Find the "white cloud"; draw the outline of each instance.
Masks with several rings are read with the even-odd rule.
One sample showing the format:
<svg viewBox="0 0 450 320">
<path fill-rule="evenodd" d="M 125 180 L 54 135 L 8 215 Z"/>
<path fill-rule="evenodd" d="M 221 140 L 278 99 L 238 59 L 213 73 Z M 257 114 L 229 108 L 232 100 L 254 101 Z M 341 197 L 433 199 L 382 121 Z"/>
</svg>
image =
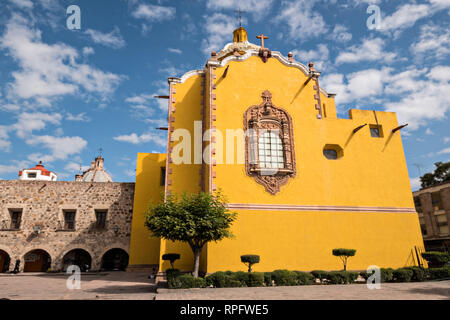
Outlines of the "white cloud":
<svg viewBox="0 0 450 320">
<path fill-rule="evenodd" d="M 324 70 L 329 60 L 329 52 L 328 47 L 324 44 L 319 44 L 316 50 L 313 49 L 309 50 L 291 50 L 295 57 L 299 57 L 297 59 L 307 65 L 310 61 L 314 62 L 316 68 L 320 70 Z"/>
<path fill-rule="evenodd" d="M 328 92 L 337 94 L 336 99 L 337 104 L 346 103 L 363 99 L 364 98 L 367 102 L 367 98 L 373 98 L 383 93 L 384 85 L 384 80 L 389 76 L 391 69 L 385 68 L 381 70 L 373 69 L 368 69 L 349 74 L 345 77 L 347 81 L 344 81 L 344 75 L 340 74 L 330 74 L 323 77 L 321 82 L 323 86 Z"/>
<path fill-rule="evenodd" d="M 410 76 L 411 78 L 407 81 L 411 83 L 414 81 L 416 82 L 415 86 L 411 85 L 409 90 L 405 89 L 399 101 L 385 103 L 386 111 L 397 112 L 398 118 L 400 122 L 405 122 L 409 123 L 408 130 L 415 130 L 421 126 L 425 126 L 429 121 L 436 120 L 442 120 L 446 118 L 446 113 L 450 108 L 450 97 L 447 92 L 450 92 L 450 85 L 449 80 L 442 81 L 441 77 L 443 73 L 449 67 L 443 66 L 437 66 L 426 73 L 427 81 L 418 79 L 419 76 L 425 72 L 422 71 L 412 72 Z"/>
<path fill-rule="evenodd" d="M 217 10 L 225 9 L 230 10 L 236 10 L 239 8 L 246 14 L 252 14 L 254 19 L 254 20 L 258 21 L 262 18 L 266 16 L 271 10 L 272 5 L 274 2 L 274 0 L 219 0 L 221 1 L 213 0 L 207 0 L 206 5 L 208 9 Z"/>
<path fill-rule="evenodd" d="M 417 190 L 421 188 L 421 184 L 420 177 L 415 177 L 417 178 L 410 178 L 410 182 L 411 188 L 413 191 Z"/>
<path fill-rule="evenodd" d="M 26 160 L 24 161 L 13 160 L 11 162 L 13 163 L 8 165 L 0 164 L 0 174 L 10 173 L 14 173 L 18 174 L 20 170 L 30 167 L 31 164 L 32 163 Z"/>
<path fill-rule="evenodd" d="M 45 129 L 47 124 L 50 123 L 55 125 L 59 125 L 62 118 L 62 116 L 58 113 L 49 114 L 37 112 L 35 113 L 30 113 L 24 112 L 19 115 L 17 123 L 13 124 L 10 128 L 16 131 L 17 135 L 21 138 L 25 138 L 33 133 L 33 131 Z"/>
<path fill-rule="evenodd" d="M 95 53 L 95 50 L 91 47 L 84 47 L 82 50 L 83 55 L 86 56 L 90 55 Z"/>
<path fill-rule="evenodd" d="M 349 31 L 348 33 L 348 28 L 343 25 L 337 24 L 334 29 L 331 35 L 331 39 L 332 39 L 337 42 L 347 42 L 351 40 L 352 39 L 352 35 Z"/>
<path fill-rule="evenodd" d="M 168 51 L 172 53 L 181 54 L 182 54 L 182 50 L 175 48 L 168 48 Z"/>
<path fill-rule="evenodd" d="M 434 132 L 429 128 L 427 128 L 425 132 L 425 134 L 430 135 L 434 135 Z"/>
<path fill-rule="evenodd" d="M 146 134 L 138 135 L 135 133 L 133 133 L 129 135 L 121 135 L 113 138 L 114 140 L 122 142 L 125 142 L 137 145 L 137 144 L 141 144 L 149 142 L 153 142 L 160 146 L 165 146 L 167 142 L 165 138 L 154 134 Z"/>
<path fill-rule="evenodd" d="M 346 50 L 348 51 L 340 52 L 336 59 L 336 64 L 349 63 L 354 63 L 364 61 L 376 61 L 381 60 L 385 62 L 392 62 L 396 58 L 396 54 L 391 52 L 384 52 L 383 49 L 385 42 L 380 38 L 376 38 L 374 39 L 364 39 L 361 45 L 353 45 Z"/>
<path fill-rule="evenodd" d="M 8 152 L 10 149 L 11 144 L 9 140 L 8 130 L 9 129 L 5 126 L 0 125 L 0 150 L 2 150 L 6 152 Z"/>
<path fill-rule="evenodd" d="M 283 1 L 281 5 L 282 8 L 278 16 L 276 16 L 275 21 L 281 24 L 288 24 L 290 38 L 301 41 L 321 35 L 327 32 L 327 27 L 322 15 L 312 9 L 317 1 L 313 0 L 296 0 L 291 2 Z"/>
<path fill-rule="evenodd" d="M 172 7 L 168 7 L 156 5 L 146 4 L 141 4 L 132 12 L 132 16 L 138 19 L 144 19 L 151 22 L 158 21 L 169 20 L 174 18 L 176 13 L 176 9 Z"/>
<path fill-rule="evenodd" d="M 38 161 L 51 162 L 57 160 L 65 160 L 69 157 L 79 153 L 87 146 L 87 142 L 82 138 L 77 136 L 73 137 L 57 137 L 47 135 L 43 136 L 34 136 L 26 140 L 26 143 L 30 145 L 48 149 L 51 153 L 49 155 L 45 155 L 41 153 L 36 153 L 29 155 L 29 159 L 36 162 Z"/>
<path fill-rule="evenodd" d="M 410 49 L 414 56 L 418 59 L 423 59 L 438 60 L 446 58 L 450 53 L 450 29 L 441 27 L 434 25 L 425 25 L 421 27 L 421 32 L 419 38 L 419 40 L 411 45 Z"/>
<path fill-rule="evenodd" d="M 89 35 L 94 42 L 105 46 L 117 49 L 120 48 L 124 47 L 126 43 L 125 42 L 120 33 L 119 27 L 115 27 L 110 33 L 102 33 L 101 31 L 90 29 L 85 30 L 85 34 Z"/>
<path fill-rule="evenodd" d="M 87 115 L 86 117 L 86 113 L 82 112 L 84 113 L 76 114 L 78 115 L 73 115 L 70 113 L 67 114 L 66 119 L 66 120 L 71 121 L 89 122 L 91 120 Z"/>
<path fill-rule="evenodd" d="M 82 88 L 90 93 L 96 93 L 105 98 L 112 93 L 123 78 L 118 75 L 101 71 L 86 64 L 77 63 L 78 54 L 77 50 L 63 43 L 59 43 L 50 45 L 42 42 L 42 35 L 41 31 L 30 26 L 28 20 L 14 13 L 6 25 L 6 30 L 0 39 L 0 48 L 8 51 L 10 56 L 19 64 L 20 70 L 12 72 L 13 82 L 9 83 L 9 93 L 14 98 L 30 99 L 34 98 L 37 103 L 50 106 L 52 98 L 69 94 L 79 93 Z"/>
<path fill-rule="evenodd" d="M 206 20 L 205 25 L 207 36 L 202 42 L 202 47 L 204 54 L 209 54 L 212 50 L 217 52 L 221 50 L 227 42 L 232 42 L 232 33 L 235 28 L 235 20 L 233 17 L 220 13 L 214 13 L 214 14 L 206 16 Z"/>
<path fill-rule="evenodd" d="M 21 8 L 27 9 L 31 9 L 33 8 L 33 4 L 31 0 L 8 0 L 12 3 Z"/>
<path fill-rule="evenodd" d="M 442 150 L 436 153 L 439 155 L 444 154 L 450 154 L 450 148 L 446 148 Z"/>
<path fill-rule="evenodd" d="M 83 166 L 79 163 L 77 163 L 72 161 L 68 163 L 67 164 L 64 168 L 65 170 L 73 173 L 74 172 L 80 172 L 80 168 L 82 172 L 83 171 L 87 170 L 90 167 L 88 166 Z"/>
</svg>

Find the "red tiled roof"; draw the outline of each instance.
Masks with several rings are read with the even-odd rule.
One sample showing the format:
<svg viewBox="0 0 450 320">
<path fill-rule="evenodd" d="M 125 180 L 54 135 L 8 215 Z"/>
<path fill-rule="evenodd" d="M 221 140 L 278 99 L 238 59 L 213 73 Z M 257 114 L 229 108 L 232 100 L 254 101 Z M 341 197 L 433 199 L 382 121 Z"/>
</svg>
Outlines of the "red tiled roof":
<svg viewBox="0 0 450 320">
<path fill-rule="evenodd" d="M 38 164 L 34 167 L 26 170 L 39 170 L 41 171 L 41 175 L 48 176 L 50 176 L 51 172 L 44 168 L 45 167 L 41 164 Z M 19 174 L 19 176 L 21 176 L 23 171 L 20 171 Z"/>
</svg>

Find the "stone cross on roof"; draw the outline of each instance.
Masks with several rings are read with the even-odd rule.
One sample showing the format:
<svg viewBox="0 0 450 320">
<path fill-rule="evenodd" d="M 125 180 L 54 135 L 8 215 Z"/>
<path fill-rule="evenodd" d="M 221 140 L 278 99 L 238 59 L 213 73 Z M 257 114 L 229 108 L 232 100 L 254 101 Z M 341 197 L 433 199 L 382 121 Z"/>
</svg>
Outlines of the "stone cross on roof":
<svg viewBox="0 0 450 320">
<path fill-rule="evenodd" d="M 261 32 L 261 35 L 256 36 L 257 39 L 261 39 L 261 48 L 264 49 L 264 39 L 268 39 L 268 37 L 263 35 Z"/>
</svg>

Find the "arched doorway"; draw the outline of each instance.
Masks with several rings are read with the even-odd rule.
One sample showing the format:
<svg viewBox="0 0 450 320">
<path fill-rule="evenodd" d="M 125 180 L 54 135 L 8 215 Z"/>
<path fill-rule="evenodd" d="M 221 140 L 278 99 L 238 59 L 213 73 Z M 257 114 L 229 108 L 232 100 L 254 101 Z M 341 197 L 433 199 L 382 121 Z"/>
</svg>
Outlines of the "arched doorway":
<svg viewBox="0 0 450 320">
<path fill-rule="evenodd" d="M 8 253 L 6 251 L 0 250 L 0 273 L 4 273 L 8 271 L 10 266 L 10 257 Z"/>
<path fill-rule="evenodd" d="M 86 250 L 80 249 L 74 249 L 66 253 L 66 254 L 63 258 L 63 271 L 65 272 L 70 265 L 77 265 L 83 273 L 91 269 L 91 265 L 92 259 L 90 255 Z"/>
<path fill-rule="evenodd" d="M 127 252 L 124 250 L 119 248 L 116 248 L 109 250 L 103 255 L 102 260 L 101 268 L 102 270 L 113 271 L 125 271 L 125 270 L 128 265 L 129 256 Z"/>
<path fill-rule="evenodd" d="M 41 249 L 37 249 L 29 252 L 24 256 L 25 263 L 24 268 L 24 272 L 47 272 L 47 271 L 51 266 L 51 258 L 49 254 L 45 251 Z"/>
</svg>

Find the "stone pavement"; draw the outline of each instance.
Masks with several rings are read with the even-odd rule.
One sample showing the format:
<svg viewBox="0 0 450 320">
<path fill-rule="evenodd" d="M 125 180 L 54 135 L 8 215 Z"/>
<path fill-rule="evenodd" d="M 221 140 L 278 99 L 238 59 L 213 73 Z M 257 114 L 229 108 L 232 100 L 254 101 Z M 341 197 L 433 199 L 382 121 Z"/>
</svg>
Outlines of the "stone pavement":
<svg viewBox="0 0 450 320">
<path fill-rule="evenodd" d="M 66 286 L 67 275 L 63 274 L 38 274 L 0 275 L 0 299 L 4 298 L 16 300 L 30 299 L 65 300 L 83 299 L 96 300 L 122 300 L 126 299 L 137 300 L 175 300 L 179 299 L 188 300 L 311 300 L 317 299 L 332 300 L 376 300 L 380 299 L 397 300 L 421 299 L 426 300 L 450 300 L 450 281 L 439 281 L 415 283 L 383 283 L 380 290 L 369 290 L 365 284 L 339 285 L 323 285 L 288 287 L 233 288 L 183 289 L 179 290 L 158 288 L 150 282 L 146 273 L 116 272 L 102 273 L 81 274 L 81 290 L 68 290 Z"/>
</svg>

